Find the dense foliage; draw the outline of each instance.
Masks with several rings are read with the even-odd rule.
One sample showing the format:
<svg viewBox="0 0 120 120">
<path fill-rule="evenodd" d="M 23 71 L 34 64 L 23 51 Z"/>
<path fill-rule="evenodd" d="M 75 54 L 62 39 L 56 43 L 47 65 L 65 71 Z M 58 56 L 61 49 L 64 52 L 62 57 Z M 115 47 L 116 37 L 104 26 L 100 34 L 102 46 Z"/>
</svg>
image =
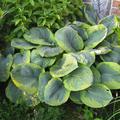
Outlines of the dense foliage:
<svg viewBox="0 0 120 120">
<path fill-rule="evenodd" d="M 120 50 L 119 41 L 115 30 L 119 28 L 118 19 L 116 16 L 108 16 L 100 21 L 98 21 L 97 16 L 91 6 L 86 6 L 84 10 L 84 14 L 88 22 L 86 23 L 77 21 L 71 24 L 65 26 L 56 31 L 55 34 L 49 29 L 45 27 L 33 27 L 28 31 L 20 38 L 14 38 L 11 43 L 11 47 L 6 50 L 3 50 L 0 59 L 0 81 L 5 82 L 9 80 L 8 85 L 6 89 L 6 96 L 13 102 L 19 104 L 25 104 L 29 106 L 34 106 L 40 103 L 40 102 L 44 102 L 52 106 L 57 106 L 62 104 L 66 102 L 69 98 L 75 103 L 79 104 L 83 104 L 94 108 L 98 108 L 106 106 L 113 99 L 112 95 L 111 90 L 116 89 L 120 89 L 120 80 L 119 82 L 120 75 L 119 54 Z"/>
<path fill-rule="evenodd" d="M 15 36 L 20 36 L 28 29 L 32 26 L 45 26 L 50 28 L 53 30 L 59 29 L 59 28 L 63 26 L 70 21 L 73 21 L 77 19 L 77 17 L 81 17 L 81 13 L 80 9 L 83 4 L 81 0 L 40 0 L 0 0 L 0 33 L 3 33 L 0 35 L 0 39 L 5 39 L 6 41 L 10 40 Z"/>
</svg>

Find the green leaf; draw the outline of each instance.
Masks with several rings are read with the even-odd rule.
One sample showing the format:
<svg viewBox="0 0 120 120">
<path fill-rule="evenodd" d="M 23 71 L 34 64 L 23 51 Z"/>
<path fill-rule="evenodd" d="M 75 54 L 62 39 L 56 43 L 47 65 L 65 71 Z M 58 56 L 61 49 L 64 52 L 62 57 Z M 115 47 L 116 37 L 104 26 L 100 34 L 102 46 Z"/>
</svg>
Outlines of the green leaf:
<svg viewBox="0 0 120 120">
<path fill-rule="evenodd" d="M 8 45 L 4 47 L 0 52 L 2 55 L 6 56 L 10 54 L 13 55 L 15 51 L 15 48 L 10 45 Z"/>
<path fill-rule="evenodd" d="M 56 78 L 57 77 L 62 77 L 68 74 L 74 70 L 78 67 L 77 61 L 72 55 L 68 54 L 64 54 L 63 56 L 64 57 L 60 59 L 54 64 L 56 65 L 54 65 L 50 68 L 50 72 L 52 76 Z"/>
<path fill-rule="evenodd" d="M 85 48 L 87 49 L 94 48 L 104 40 L 107 34 L 107 29 L 104 25 L 100 24 L 98 25 L 92 26 L 87 29 L 88 37 L 88 38 L 85 42 Z"/>
<path fill-rule="evenodd" d="M 38 50 L 39 54 L 43 57 L 53 57 L 58 55 L 62 53 L 63 51 L 63 49 L 59 47 L 52 47 L 46 46 L 42 46 L 38 48 Z"/>
<path fill-rule="evenodd" d="M 89 37 L 88 36 L 86 29 L 87 29 L 91 26 L 87 24 L 82 22 L 75 21 L 75 23 L 74 21 L 72 25 L 70 25 L 73 29 L 77 31 L 80 36 L 81 36 L 83 40 L 85 40 Z"/>
<path fill-rule="evenodd" d="M 31 5 L 34 6 L 35 4 L 34 0 L 30 0 Z"/>
<path fill-rule="evenodd" d="M 96 49 L 91 49 L 90 52 L 95 54 L 96 55 L 103 55 L 108 53 L 112 51 L 111 50 L 109 47 L 101 47 L 103 46 L 100 47 Z"/>
<path fill-rule="evenodd" d="M 86 5 L 84 9 L 84 13 L 85 17 L 89 23 L 93 25 L 97 24 L 97 16 L 96 12 L 92 6 L 90 5 Z"/>
<path fill-rule="evenodd" d="M 28 42 L 23 39 L 16 38 L 12 40 L 11 45 L 13 47 L 20 49 L 31 49 L 36 47 L 36 46 Z"/>
<path fill-rule="evenodd" d="M 78 51 L 84 48 L 82 47 L 84 46 L 82 38 L 78 35 L 77 31 L 76 31 L 70 27 L 68 26 L 69 27 L 64 27 L 58 30 L 55 34 L 57 44 L 67 52 L 73 52 Z"/>
<path fill-rule="evenodd" d="M 111 15 L 109 16 L 108 16 L 102 19 L 102 21 L 101 19 L 99 23 L 105 25 L 106 26 L 108 30 L 107 35 L 109 35 L 113 33 L 115 28 L 117 28 L 119 24 L 117 18 L 117 16 Z"/>
<path fill-rule="evenodd" d="M 116 63 L 112 62 L 100 62 L 102 63 L 98 64 L 97 69 L 100 71 L 101 75 L 102 84 L 105 84 L 108 88 L 113 89 L 120 89 L 120 65 Z"/>
<path fill-rule="evenodd" d="M 65 89 L 63 84 L 61 80 L 62 79 L 53 79 L 49 81 L 45 88 L 44 96 L 45 102 L 46 103 L 52 106 L 56 106 L 60 105 L 64 103 L 68 100 L 70 93 L 71 92 Z"/>
<path fill-rule="evenodd" d="M 120 46 L 114 46 L 110 49 L 112 49 L 111 52 L 110 52 L 107 54 L 101 56 L 102 60 L 108 62 L 115 62 L 119 64 L 120 64 Z"/>
<path fill-rule="evenodd" d="M 83 104 L 80 98 L 80 91 L 75 91 L 77 92 L 72 92 L 70 93 L 70 97 L 71 101 L 72 101 L 77 104 L 81 104 L 79 105 Z"/>
<path fill-rule="evenodd" d="M 80 63 L 90 66 L 95 62 L 95 54 L 89 51 L 85 50 L 75 53 L 72 53 L 73 56 L 77 59 L 78 63 Z"/>
<path fill-rule="evenodd" d="M 28 49 L 27 51 L 23 51 L 20 53 L 16 53 L 13 57 L 13 65 L 12 66 L 14 67 L 21 64 L 28 63 L 30 62 L 30 51 Z"/>
<path fill-rule="evenodd" d="M 38 93 L 38 98 L 39 96 L 40 101 L 44 102 L 44 95 L 45 87 L 47 84 L 50 79 L 51 81 L 52 76 L 51 78 L 51 75 L 47 72 L 40 74 L 39 79 Z"/>
<path fill-rule="evenodd" d="M 109 104 L 109 102 L 113 99 L 110 89 L 109 91 L 109 87 L 108 89 L 105 85 L 100 84 L 96 84 L 92 86 L 87 89 L 80 92 L 81 97 L 81 101 L 86 105 L 93 108 L 99 108 L 104 107 Z"/>
<path fill-rule="evenodd" d="M 19 89 L 14 85 L 12 81 L 10 81 L 5 91 L 7 98 L 12 102 L 16 104 L 23 104 L 29 106 L 35 106 L 40 103 L 40 102 L 37 97 L 34 96 L 36 95 L 32 96 L 34 95 L 29 95 L 25 92 Z"/>
<path fill-rule="evenodd" d="M 116 32 L 116 29 L 115 32 L 111 34 L 108 36 L 107 35 L 106 42 L 109 42 L 107 43 L 111 45 L 108 46 L 116 45 L 114 46 L 119 45 L 119 38 Z M 118 33 L 119 35 L 119 32 Z"/>
<path fill-rule="evenodd" d="M 98 69 L 93 66 L 91 66 L 92 74 L 93 72 L 93 79 L 94 77 L 93 82 L 93 83 L 97 84 L 95 83 L 101 83 L 101 75 L 99 71 L 97 70 Z"/>
<path fill-rule="evenodd" d="M 49 67 L 54 64 L 54 63 L 56 60 L 56 58 L 54 57 L 47 58 L 40 56 L 39 52 L 37 51 L 39 50 L 33 50 L 31 53 L 31 62 L 36 64 L 44 68 Z"/>
<path fill-rule="evenodd" d="M 38 82 L 40 73 L 44 72 L 43 71 L 38 65 L 30 63 L 26 63 L 28 64 L 22 64 L 17 66 L 12 70 L 11 75 L 12 80 L 14 83 L 19 89 L 23 90 L 29 94 L 33 94 L 37 92 L 38 86 Z"/>
<path fill-rule="evenodd" d="M 54 38 L 52 33 L 48 28 L 40 27 L 42 28 L 35 27 L 33 28 L 31 28 L 30 31 L 29 31 L 26 33 L 24 35 L 25 40 L 26 40 L 31 43 L 35 44 L 44 45 L 51 45 L 49 46 L 54 45 Z"/>
<path fill-rule="evenodd" d="M 10 69 L 12 65 L 13 59 L 12 55 L 7 55 L 9 56 L 5 57 L 0 54 L 0 82 L 4 82 L 8 80 L 10 73 Z"/>
<path fill-rule="evenodd" d="M 81 64 L 82 65 L 78 65 L 80 66 L 75 70 L 63 78 L 64 82 L 64 84 L 65 88 L 71 91 L 78 91 L 83 90 L 91 86 L 93 82 L 93 76 L 92 72 L 89 67 L 86 66 Z"/>
</svg>

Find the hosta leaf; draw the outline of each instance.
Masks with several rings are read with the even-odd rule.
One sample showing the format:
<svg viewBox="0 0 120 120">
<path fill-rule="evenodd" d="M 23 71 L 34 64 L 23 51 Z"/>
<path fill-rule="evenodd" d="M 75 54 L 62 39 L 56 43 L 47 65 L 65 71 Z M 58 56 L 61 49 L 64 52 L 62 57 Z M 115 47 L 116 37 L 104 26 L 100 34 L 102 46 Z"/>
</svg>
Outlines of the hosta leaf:
<svg viewBox="0 0 120 120">
<path fill-rule="evenodd" d="M 34 95 L 29 95 L 25 92 L 21 90 L 14 85 L 12 81 L 10 81 L 7 87 L 5 92 L 6 92 L 7 99 L 8 97 L 10 101 L 16 104 L 23 104 L 29 106 L 34 106 L 40 103 L 40 102 L 37 97 L 33 96 Z"/>
<path fill-rule="evenodd" d="M 12 65 L 13 59 L 12 55 L 7 55 L 9 56 L 5 57 L 0 54 L 0 82 L 5 82 L 9 77 L 10 73 L 10 69 Z"/>
<path fill-rule="evenodd" d="M 58 55 L 62 53 L 63 51 L 63 49 L 59 47 L 53 47 L 45 46 L 41 46 L 43 47 L 39 47 L 38 50 L 39 54 L 43 57 L 53 57 Z"/>
<path fill-rule="evenodd" d="M 108 42 L 108 44 L 110 44 L 112 46 L 112 45 L 119 45 L 120 42 L 119 42 L 119 38 L 118 36 L 117 33 L 114 33 L 110 35 L 106 38 L 106 42 Z M 115 31 L 116 32 L 116 31 Z M 119 32 L 118 33 L 119 33 Z"/>
<path fill-rule="evenodd" d="M 83 90 L 87 88 L 92 85 L 93 80 L 93 76 L 92 72 L 89 67 L 88 67 L 84 65 L 79 65 L 79 67 L 75 70 L 63 78 L 64 80 L 64 84 L 65 88 L 71 91 L 76 91 Z"/>
<path fill-rule="evenodd" d="M 25 91 L 30 94 L 33 94 L 37 91 L 38 87 L 38 82 L 40 73 L 44 71 L 37 65 L 28 63 L 26 64 L 22 64 L 17 66 L 12 70 L 11 75 L 12 80 L 16 86 L 20 89 Z"/>
<path fill-rule="evenodd" d="M 96 12 L 92 6 L 90 5 L 86 5 L 84 9 L 84 10 L 85 17 L 89 23 L 93 25 L 97 24 L 97 16 Z"/>
<path fill-rule="evenodd" d="M 31 49 L 36 47 L 36 46 L 28 42 L 23 39 L 15 38 L 17 39 L 13 39 L 11 43 L 11 46 L 19 49 Z"/>
<path fill-rule="evenodd" d="M 101 47 L 103 46 L 100 47 L 96 49 L 91 49 L 90 52 L 95 54 L 96 55 L 103 55 L 108 53 L 112 51 L 111 50 L 109 47 Z"/>
<path fill-rule="evenodd" d="M 71 92 L 70 97 L 71 101 L 72 101 L 77 104 L 83 104 L 80 98 L 80 91 L 76 91 L 78 92 Z"/>
<path fill-rule="evenodd" d="M 98 65 L 97 67 L 101 74 L 101 79 L 103 84 L 105 84 L 108 88 L 113 89 L 120 89 L 120 65 L 116 63 L 112 62 L 103 62 L 99 64 Z"/>
<path fill-rule="evenodd" d="M 53 45 L 54 43 L 54 38 L 52 33 L 48 28 L 40 27 L 42 28 L 35 27 L 33 28 L 31 28 L 30 31 L 29 31 L 26 33 L 24 35 L 25 40 L 29 41 L 30 43 L 42 45 Z"/>
<path fill-rule="evenodd" d="M 115 62 L 119 64 L 120 64 L 120 46 L 115 46 L 110 49 L 112 49 L 111 52 L 110 52 L 107 54 L 101 56 L 102 59 L 107 62 Z"/>
<path fill-rule="evenodd" d="M 73 52 L 81 50 L 83 47 L 84 46 L 82 38 L 78 35 L 77 31 L 76 31 L 70 27 L 68 26 L 69 27 L 64 27 L 58 30 L 55 34 L 57 44 L 67 52 Z"/>
<path fill-rule="evenodd" d="M 92 25 L 86 24 L 88 23 L 78 21 L 74 21 L 73 24 L 74 25 L 75 25 L 80 28 L 81 27 L 84 29 L 86 29 L 90 27 Z"/>
<path fill-rule="evenodd" d="M 111 44 L 105 39 L 105 41 L 103 41 L 97 46 L 100 47 L 106 47 L 111 48 Z"/>
<path fill-rule="evenodd" d="M 101 83 L 101 76 L 99 71 L 93 66 L 91 68 L 93 75 L 93 79 L 94 77 L 93 82 L 93 83 L 97 84 L 95 83 Z"/>
<path fill-rule="evenodd" d="M 88 37 L 89 38 L 85 41 L 85 45 L 86 49 L 94 48 L 95 47 L 104 40 L 107 34 L 107 29 L 104 25 L 100 24 L 98 25 L 92 26 L 87 29 Z"/>
<path fill-rule="evenodd" d="M 4 46 L 6 47 L 4 48 L 0 51 L 2 55 L 5 55 L 6 56 L 10 54 L 13 55 L 15 50 L 15 48 L 10 45 L 6 45 L 8 46 Z"/>
<path fill-rule="evenodd" d="M 38 92 L 38 96 L 40 100 L 40 101 L 44 102 L 44 95 L 45 87 L 47 84 L 50 79 L 51 81 L 52 76 L 51 78 L 51 75 L 47 72 L 40 74 L 39 79 L 39 83 Z"/>
<path fill-rule="evenodd" d="M 72 53 L 73 56 L 77 59 L 78 63 L 80 63 L 90 66 L 95 62 L 95 54 L 89 51 L 85 50 L 75 53 Z"/>
<path fill-rule="evenodd" d="M 96 85 L 92 86 L 85 90 L 81 91 L 81 94 L 80 92 L 82 102 L 86 105 L 93 108 L 100 108 L 105 106 L 109 104 L 109 103 L 112 99 L 113 98 L 110 89 L 109 91 L 109 87 L 108 89 L 105 85 L 99 84 L 94 84 Z"/>
<path fill-rule="evenodd" d="M 70 93 L 70 91 L 66 90 L 68 89 L 65 89 L 63 84 L 61 80 L 59 79 L 53 79 L 49 81 L 45 88 L 44 96 L 45 102 L 46 103 L 52 106 L 56 106 L 60 105 L 64 103 L 68 100 Z"/>
<path fill-rule="evenodd" d="M 46 58 L 41 56 L 40 55 L 38 51 L 39 50 L 33 50 L 31 53 L 31 62 L 41 66 L 41 67 L 45 68 L 50 66 L 53 65 L 56 59 L 55 57 Z"/>
<path fill-rule="evenodd" d="M 87 29 L 91 26 L 87 24 L 82 22 L 75 21 L 72 25 L 70 25 L 73 29 L 77 31 L 80 36 L 81 36 L 83 40 L 85 40 L 89 37 L 88 36 L 86 29 Z"/>
<path fill-rule="evenodd" d="M 29 63 L 30 61 L 30 51 L 29 50 L 27 51 L 23 51 L 20 53 L 16 53 L 13 58 L 13 65 L 11 66 L 15 67 L 17 65 L 25 63 Z"/>
<path fill-rule="evenodd" d="M 77 60 L 70 54 L 65 54 L 64 53 L 63 58 L 59 59 L 56 63 L 56 64 L 51 67 L 50 72 L 53 77 L 62 77 L 68 74 L 74 70 L 78 67 Z"/>
<path fill-rule="evenodd" d="M 118 24 L 118 21 L 116 16 L 112 15 L 108 16 L 102 19 L 99 23 L 105 25 L 106 26 L 108 30 L 107 34 L 109 35 L 113 33 L 115 28 L 117 28 Z"/>
</svg>

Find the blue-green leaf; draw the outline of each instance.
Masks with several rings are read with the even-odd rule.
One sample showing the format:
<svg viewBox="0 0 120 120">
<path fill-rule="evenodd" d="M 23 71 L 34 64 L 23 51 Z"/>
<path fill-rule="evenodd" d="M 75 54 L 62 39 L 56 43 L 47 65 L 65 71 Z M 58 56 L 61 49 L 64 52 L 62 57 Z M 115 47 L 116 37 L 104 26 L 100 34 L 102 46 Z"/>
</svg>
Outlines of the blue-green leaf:
<svg viewBox="0 0 120 120">
<path fill-rule="evenodd" d="M 93 108 L 99 108 L 104 107 L 109 104 L 109 102 L 113 99 L 111 91 L 108 89 L 110 88 L 108 88 L 104 85 L 100 84 L 96 84 L 92 86 L 87 89 L 80 92 L 81 97 L 80 95 L 80 97 L 82 102 L 86 105 Z"/>
<path fill-rule="evenodd" d="M 52 106 L 56 106 L 60 105 L 64 103 L 68 100 L 70 93 L 70 91 L 66 90 L 68 89 L 65 89 L 63 84 L 61 80 L 59 79 L 53 79 L 49 81 L 45 88 L 44 96 L 45 102 L 46 103 Z"/>
<path fill-rule="evenodd" d="M 76 32 L 73 28 L 72 30 L 72 27 L 68 26 L 69 27 L 64 27 L 58 30 L 55 34 L 57 44 L 67 52 L 73 52 L 78 51 L 82 49 L 83 49 L 84 44 L 82 38 L 78 35 L 77 30 Z"/>
</svg>

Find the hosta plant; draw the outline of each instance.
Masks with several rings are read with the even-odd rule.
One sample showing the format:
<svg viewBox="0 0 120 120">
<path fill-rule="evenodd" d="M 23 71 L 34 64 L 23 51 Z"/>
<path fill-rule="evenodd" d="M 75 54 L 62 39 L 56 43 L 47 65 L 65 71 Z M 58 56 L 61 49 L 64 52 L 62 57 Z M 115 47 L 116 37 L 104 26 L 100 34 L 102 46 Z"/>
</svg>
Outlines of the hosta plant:
<svg viewBox="0 0 120 120">
<path fill-rule="evenodd" d="M 15 50 L 15 54 L 11 53 L 11 49 L 9 52 L 2 51 L 2 55 L 0 57 L 0 81 L 2 82 L 9 81 L 5 92 L 7 97 L 13 102 L 19 104 L 25 104 L 29 106 L 34 106 L 42 102 L 52 106 L 56 106 L 60 105 L 64 103 L 69 99 L 75 103 L 80 104 L 84 104 L 91 107 L 96 108 L 104 107 L 109 104 L 113 97 L 112 96 L 111 90 L 116 89 L 120 89 L 120 60 L 119 55 L 120 51 L 119 40 L 116 35 L 115 30 L 118 26 L 117 16 L 108 16 L 100 21 L 96 21 L 96 19 L 91 19 L 91 14 L 88 12 L 86 12 L 86 17 L 89 23 L 75 22 L 60 29 L 55 32 L 55 34 L 51 32 L 48 28 L 38 27 L 31 28 L 28 32 L 24 34 L 22 38 L 16 38 L 12 40 L 11 45 Z M 85 11 L 90 9 L 92 8 L 86 8 Z"/>
</svg>

